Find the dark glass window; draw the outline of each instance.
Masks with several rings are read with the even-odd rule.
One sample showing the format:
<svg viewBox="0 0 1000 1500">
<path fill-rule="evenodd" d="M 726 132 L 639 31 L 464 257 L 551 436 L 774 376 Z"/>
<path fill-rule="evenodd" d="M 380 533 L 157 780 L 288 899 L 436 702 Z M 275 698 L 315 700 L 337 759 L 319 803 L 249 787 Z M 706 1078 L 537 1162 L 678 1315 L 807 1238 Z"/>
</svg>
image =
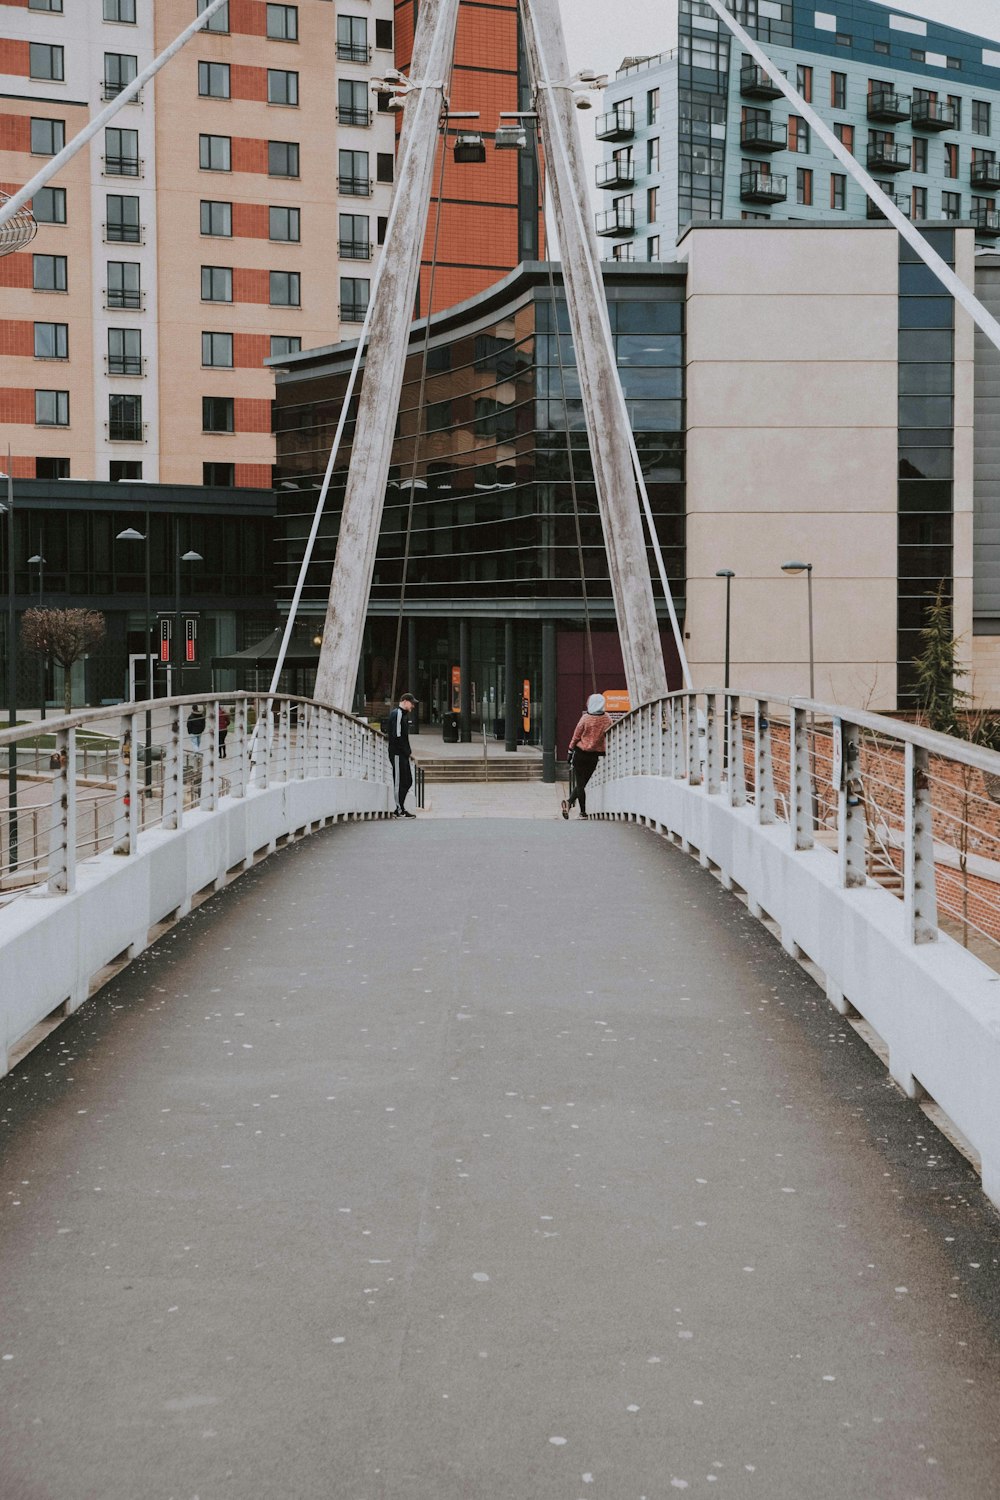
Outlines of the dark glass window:
<svg viewBox="0 0 1000 1500">
<path fill-rule="evenodd" d="M 33 286 L 34 290 L 66 292 L 67 288 L 67 260 L 65 256 L 33 254 Z"/>
<path fill-rule="evenodd" d="M 65 224 L 67 220 L 67 209 L 66 188 L 44 187 L 36 192 L 31 203 L 32 213 L 37 223 Z"/>
<path fill-rule="evenodd" d="M 235 486 L 235 467 L 234 463 L 214 462 L 204 462 L 203 467 L 203 485 L 214 487 L 229 488 Z"/>
<path fill-rule="evenodd" d="M 39 359 L 63 360 L 68 358 L 68 325 L 63 323 L 35 322 L 34 327 L 34 358 Z"/>
<path fill-rule="evenodd" d="M 222 201 L 202 200 L 200 206 L 200 231 L 203 236 L 232 237 L 232 203 Z"/>
<path fill-rule="evenodd" d="M 62 46 L 35 42 L 29 42 L 29 76 L 33 79 L 56 81 L 64 81 L 64 50 Z"/>
<path fill-rule="evenodd" d="M 224 136 L 201 134 L 199 138 L 199 166 L 202 170 L 231 172 L 231 138 Z"/>
<path fill-rule="evenodd" d="M 230 397 L 204 396 L 202 400 L 202 430 L 206 432 L 217 432 L 232 433 L 234 429 L 234 398 Z"/>
<path fill-rule="evenodd" d="M 30 125 L 31 154 L 50 156 L 57 154 L 65 146 L 65 121 L 58 119 L 32 117 Z"/>
<path fill-rule="evenodd" d="M 294 42 L 298 40 L 298 6 L 268 3 L 266 7 L 266 33 L 269 39 Z"/>
<path fill-rule="evenodd" d="M 268 141 L 268 174 L 277 177 L 298 178 L 300 174 L 299 163 L 299 144 L 295 142 Z"/>
</svg>

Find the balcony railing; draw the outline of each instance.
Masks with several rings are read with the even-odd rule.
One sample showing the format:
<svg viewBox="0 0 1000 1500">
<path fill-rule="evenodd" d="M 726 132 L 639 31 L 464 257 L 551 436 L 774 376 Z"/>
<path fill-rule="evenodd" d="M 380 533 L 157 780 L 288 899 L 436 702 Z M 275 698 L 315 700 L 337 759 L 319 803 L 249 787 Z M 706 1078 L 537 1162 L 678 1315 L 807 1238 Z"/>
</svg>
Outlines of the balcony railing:
<svg viewBox="0 0 1000 1500">
<path fill-rule="evenodd" d="M 140 244 L 145 242 L 145 226 L 141 225 L 118 222 L 104 224 L 104 239 L 106 243 L 117 243 Z"/>
<path fill-rule="evenodd" d="M 370 260 L 372 253 L 371 241 L 363 240 L 341 239 L 338 246 L 340 258 L 351 260 Z"/>
<path fill-rule="evenodd" d="M 971 183 L 973 187 L 989 190 L 995 190 L 1000 189 L 1000 163 L 994 158 L 973 162 L 971 169 Z"/>
<path fill-rule="evenodd" d="M 635 183 L 635 165 L 633 160 L 621 161 L 612 160 L 598 165 L 596 169 L 596 182 L 599 189 L 612 189 L 630 187 Z"/>
<path fill-rule="evenodd" d="M 979 209 L 973 213 L 972 217 L 975 225 L 977 234 L 981 236 L 995 238 L 1000 236 L 1000 212 L 996 209 Z"/>
<path fill-rule="evenodd" d="M 782 91 L 769 75 L 759 66 L 754 63 L 742 67 L 740 75 L 740 93 L 745 97 L 776 99 L 782 96 Z"/>
<path fill-rule="evenodd" d="M 146 440 L 145 436 L 148 424 L 144 421 L 127 418 L 109 419 L 105 426 L 109 441 L 118 442 L 140 443 Z"/>
<path fill-rule="evenodd" d="M 143 176 L 144 164 L 142 158 L 120 155 L 107 155 L 102 158 L 104 176 L 120 176 L 138 178 Z"/>
<path fill-rule="evenodd" d="M 897 145 L 893 142 L 879 143 L 869 142 L 867 150 L 867 165 L 869 169 L 891 172 L 901 172 L 911 169 L 911 149 L 905 145 Z"/>
<path fill-rule="evenodd" d="M 336 56 L 338 60 L 362 64 L 367 64 L 371 59 L 371 47 L 363 43 L 350 43 L 338 41 L 336 45 Z"/>
<path fill-rule="evenodd" d="M 770 152 L 787 149 L 787 127 L 784 123 L 776 124 L 767 119 L 743 121 L 741 128 L 741 146 L 747 150 Z"/>
<path fill-rule="evenodd" d="M 338 178 L 338 189 L 341 195 L 366 197 L 371 196 L 373 183 L 372 179 L 341 174 Z"/>
<path fill-rule="evenodd" d="M 144 293 L 138 289 L 124 288 L 113 289 L 107 288 L 105 295 L 105 307 L 110 310 L 122 309 L 139 310 L 144 307 Z"/>
<path fill-rule="evenodd" d="M 741 201 L 751 202 L 774 203 L 784 201 L 787 197 L 787 175 L 752 171 L 742 173 L 740 179 L 740 193 Z"/>
<path fill-rule="evenodd" d="M 911 114 L 911 97 L 892 90 L 881 90 L 872 91 L 867 98 L 867 119 L 875 121 L 900 122 L 909 119 Z"/>
<path fill-rule="evenodd" d="M 634 110 L 623 108 L 616 108 L 598 117 L 595 128 L 596 139 L 607 141 L 616 141 L 628 139 L 635 133 L 635 117 Z"/>
<path fill-rule="evenodd" d="M 340 318 L 342 322 L 364 323 L 367 313 L 369 303 L 351 302 L 340 302 Z"/>
<path fill-rule="evenodd" d="M 957 125 L 956 111 L 954 106 L 948 102 L 930 99 L 914 100 L 912 108 L 912 123 L 914 128 L 937 132 L 956 129 Z"/>
<path fill-rule="evenodd" d="M 366 127 L 371 125 L 373 116 L 370 109 L 352 106 L 337 106 L 337 120 L 340 125 Z"/>
<path fill-rule="evenodd" d="M 145 374 L 146 361 L 141 355 L 123 354 L 106 356 L 106 366 L 108 375 L 127 376 L 141 376 Z"/>
<path fill-rule="evenodd" d="M 121 82 L 114 82 L 105 78 L 101 84 L 102 97 L 106 102 L 116 98 L 135 80 L 125 80 Z M 127 102 L 141 104 L 142 100 L 142 90 Z"/>
<path fill-rule="evenodd" d="M 909 219 L 911 216 L 911 200 L 908 194 L 890 194 L 888 196 L 900 213 Z M 867 199 L 866 216 L 868 220 L 882 220 L 887 217 L 873 200 Z"/>
<path fill-rule="evenodd" d="M 596 222 L 596 231 L 598 235 L 609 236 L 629 235 L 633 233 L 635 228 L 635 214 L 632 209 L 615 208 L 597 215 Z"/>
</svg>

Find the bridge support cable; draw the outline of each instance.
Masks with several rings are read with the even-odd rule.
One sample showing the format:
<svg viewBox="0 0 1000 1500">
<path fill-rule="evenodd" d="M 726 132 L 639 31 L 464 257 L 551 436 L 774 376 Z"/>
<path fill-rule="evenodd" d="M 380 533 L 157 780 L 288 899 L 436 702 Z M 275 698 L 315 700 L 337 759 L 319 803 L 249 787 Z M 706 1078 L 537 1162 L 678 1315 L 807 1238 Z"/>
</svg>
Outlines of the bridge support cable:
<svg viewBox="0 0 1000 1500">
<path fill-rule="evenodd" d="M 459 0 L 425 0 L 420 8 L 401 137 L 402 153 L 385 244 L 369 307 L 370 344 L 359 405 L 314 695 L 321 701 L 346 708 L 353 702 L 397 416 L 431 194 L 435 154 L 445 82 L 451 71 Z"/>
<path fill-rule="evenodd" d="M 123 107 L 137 96 L 145 85 L 180 51 L 194 35 L 205 27 L 211 18 L 229 0 L 211 0 L 205 9 L 141 72 L 59 152 L 27 183 L 0 206 L 0 230 L 43 187 L 106 125 L 114 118 Z"/>
<path fill-rule="evenodd" d="M 558 101 L 568 87 L 552 77 L 552 68 L 569 72 L 557 0 L 520 0 L 525 26 L 526 53 L 538 87 L 538 114 L 550 167 L 549 177 L 562 257 L 562 271 L 576 347 L 595 476 L 605 463 L 598 463 L 597 450 L 609 443 L 610 486 L 601 494 L 601 480 L 596 481 L 617 611 L 621 602 L 616 584 L 615 556 L 620 543 L 628 569 L 628 592 L 637 585 L 648 595 L 653 624 L 640 626 L 664 671 L 641 524 L 638 529 L 642 560 L 634 552 L 636 527 L 630 518 L 628 499 L 638 489 L 685 684 L 691 686 L 691 674 L 664 561 L 618 371 L 593 225 L 583 221 L 583 205 L 589 200 L 569 101 Z M 649 702 L 658 691 L 635 690 L 629 681 L 632 703 Z M 627 639 L 618 610 L 623 655 L 627 649 Z M 586 320 L 586 332 L 577 329 L 577 319 Z"/>
<path fill-rule="evenodd" d="M 1000 324 L 932 247 L 924 236 L 900 211 L 892 200 L 842 143 L 759 45 L 727 10 L 722 0 L 705 0 L 744 49 L 765 72 L 815 133 L 926 264 L 994 346 L 1000 351 Z"/>
<path fill-rule="evenodd" d="M 666 678 L 640 515 L 634 503 L 637 483 L 646 496 L 615 357 L 594 230 L 584 219 L 581 205 L 590 201 L 572 110 L 573 85 L 567 82 L 568 62 L 557 0 L 521 0 L 527 58 L 536 87 L 538 119 L 549 167 L 547 178 L 559 237 L 565 291 L 575 349 L 620 638 L 630 698 L 634 706 L 660 697 Z M 683 643 L 646 497 L 647 520 L 686 685 L 691 683 Z"/>
</svg>

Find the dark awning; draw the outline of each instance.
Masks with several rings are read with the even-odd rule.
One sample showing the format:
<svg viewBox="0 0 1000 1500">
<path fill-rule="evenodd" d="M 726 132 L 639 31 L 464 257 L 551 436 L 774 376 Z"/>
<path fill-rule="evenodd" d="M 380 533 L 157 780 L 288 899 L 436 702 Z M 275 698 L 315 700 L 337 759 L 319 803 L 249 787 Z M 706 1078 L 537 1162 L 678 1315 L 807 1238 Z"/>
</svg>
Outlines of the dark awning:
<svg viewBox="0 0 1000 1500">
<path fill-rule="evenodd" d="M 212 667 L 218 669 L 232 669 L 273 670 L 278 658 L 284 627 L 279 627 L 263 640 L 238 652 L 212 658 Z M 319 659 L 319 648 L 310 641 L 292 638 L 283 665 L 289 669 L 317 667 Z"/>
</svg>

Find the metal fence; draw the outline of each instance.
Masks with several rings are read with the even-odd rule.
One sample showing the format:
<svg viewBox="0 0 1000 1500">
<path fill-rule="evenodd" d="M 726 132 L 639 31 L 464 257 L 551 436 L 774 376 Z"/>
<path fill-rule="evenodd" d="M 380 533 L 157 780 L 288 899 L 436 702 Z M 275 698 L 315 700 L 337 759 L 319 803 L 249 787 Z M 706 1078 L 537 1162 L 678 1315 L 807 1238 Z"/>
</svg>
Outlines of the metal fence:
<svg viewBox="0 0 1000 1500">
<path fill-rule="evenodd" d="M 134 853 L 144 832 L 156 828 L 178 830 L 192 810 L 216 810 L 222 798 L 240 798 L 274 783 L 341 776 L 391 785 L 385 742 L 379 732 L 349 715 L 306 699 L 246 694 L 214 695 L 165 699 L 87 710 L 0 732 L 0 904 L 41 885 L 54 895 L 74 890 L 76 863 L 109 849 L 126 856 Z"/>
<path fill-rule="evenodd" d="M 758 825 L 787 824 L 793 850 L 825 846 L 837 855 L 841 886 L 879 885 L 904 902 L 906 933 L 913 944 L 934 941 L 943 930 L 994 967 L 1000 968 L 1000 753 L 879 714 L 807 700 L 721 692 L 682 692 L 632 712 L 609 731 L 606 757 L 595 779 L 598 784 L 636 775 L 680 779 L 736 807 L 751 806 Z"/>
</svg>

